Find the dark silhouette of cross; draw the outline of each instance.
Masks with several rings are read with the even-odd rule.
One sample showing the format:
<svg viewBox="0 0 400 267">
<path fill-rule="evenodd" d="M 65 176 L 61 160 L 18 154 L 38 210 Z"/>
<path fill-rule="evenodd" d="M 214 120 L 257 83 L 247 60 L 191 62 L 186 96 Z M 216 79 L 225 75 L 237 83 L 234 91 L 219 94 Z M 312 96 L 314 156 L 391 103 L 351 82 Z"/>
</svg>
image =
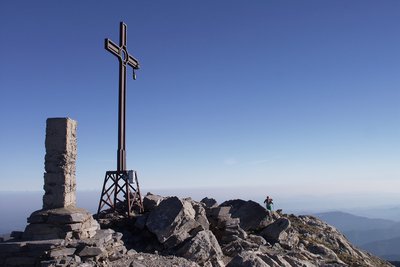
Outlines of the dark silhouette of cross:
<svg viewBox="0 0 400 267">
<path fill-rule="evenodd" d="M 139 62 L 132 56 L 128 53 L 126 45 L 127 41 L 127 26 L 124 22 L 120 22 L 120 44 L 119 46 L 107 38 L 105 40 L 105 49 L 109 51 L 119 59 L 119 95 L 118 128 L 118 140 L 117 163 L 117 171 L 126 171 L 126 144 L 125 140 L 126 120 L 126 70 L 127 64 L 133 68 L 133 79 L 136 79 L 135 73 L 135 69 L 139 69 Z"/>
</svg>

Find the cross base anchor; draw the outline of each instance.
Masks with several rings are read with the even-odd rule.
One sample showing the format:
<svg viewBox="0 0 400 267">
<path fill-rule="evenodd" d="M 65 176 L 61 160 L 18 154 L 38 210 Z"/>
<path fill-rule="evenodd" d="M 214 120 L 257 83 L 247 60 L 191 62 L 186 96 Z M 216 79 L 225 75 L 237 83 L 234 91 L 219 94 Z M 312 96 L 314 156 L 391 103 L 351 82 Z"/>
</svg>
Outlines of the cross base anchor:
<svg viewBox="0 0 400 267">
<path fill-rule="evenodd" d="M 134 215 L 136 213 L 142 213 L 144 210 L 137 176 L 136 171 L 129 170 L 131 171 L 108 171 L 106 172 L 102 191 L 101 195 L 97 214 L 99 215 L 103 208 L 107 207 L 113 211 L 130 216 Z M 136 188 L 133 186 L 136 185 Z"/>
</svg>

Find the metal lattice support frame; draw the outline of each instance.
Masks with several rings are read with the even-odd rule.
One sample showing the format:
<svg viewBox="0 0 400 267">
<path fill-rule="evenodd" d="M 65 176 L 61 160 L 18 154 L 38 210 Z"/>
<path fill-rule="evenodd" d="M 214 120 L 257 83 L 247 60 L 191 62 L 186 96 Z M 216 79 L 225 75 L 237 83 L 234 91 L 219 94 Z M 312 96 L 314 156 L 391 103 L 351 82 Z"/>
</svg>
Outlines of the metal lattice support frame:
<svg viewBox="0 0 400 267">
<path fill-rule="evenodd" d="M 98 214 L 107 207 L 113 211 L 117 211 L 117 212 L 131 216 L 136 212 L 141 213 L 143 212 L 143 205 L 141 196 L 140 189 L 137 177 L 136 172 L 132 172 L 136 182 L 130 181 L 129 176 L 130 176 L 128 171 L 107 171 L 105 177 L 101 197 L 99 204 L 98 210 Z M 136 188 L 132 185 L 136 183 Z"/>
</svg>

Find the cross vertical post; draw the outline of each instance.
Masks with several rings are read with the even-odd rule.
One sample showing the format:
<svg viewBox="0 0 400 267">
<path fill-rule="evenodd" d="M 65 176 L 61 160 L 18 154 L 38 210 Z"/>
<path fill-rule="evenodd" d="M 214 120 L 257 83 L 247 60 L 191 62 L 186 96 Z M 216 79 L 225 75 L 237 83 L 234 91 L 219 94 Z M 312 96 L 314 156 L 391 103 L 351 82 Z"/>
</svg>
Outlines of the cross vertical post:
<svg viewBox="0 0 400 267">
<path fill-rule="evenodd" d="M 126 171 L 126 140 L 125 136 L 126 126 L 126 66 L 128 65 L 132 67 L 134 72 L 135 69 L 139 69 L 139 62 L 132 56 L 128 53 L 126 45 L 127 41 L 127 25 L 121 21 L 120 26 L 120 42 L 119 46 L 107 38 L 105 40 L 105 49 L 112 53 L 118 58 L 119 62 L 119 88 L 118 107 L 119 105 L 118 114 L 118 139 L 117 162 L 117 171 Z M 135 73 L 133 77 L 135 80 Z"/>
</svg>

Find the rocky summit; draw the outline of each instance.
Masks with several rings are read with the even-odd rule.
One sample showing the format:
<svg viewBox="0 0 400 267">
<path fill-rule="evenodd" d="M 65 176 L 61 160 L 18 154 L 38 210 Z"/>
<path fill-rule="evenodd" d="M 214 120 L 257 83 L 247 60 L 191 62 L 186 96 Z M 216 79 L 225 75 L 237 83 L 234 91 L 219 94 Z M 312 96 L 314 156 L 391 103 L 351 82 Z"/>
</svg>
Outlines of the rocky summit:
<svg viewBox="0 0 400 267">
<path fill-rule="evenodd" d="M 91 215 L 78 209 L 66 210 L 35 211 L 28 219 L 29 224 L 24 232 L 13 232 L 13 239 L 0 242 L 0 266 L 129 266 L 133 267 L 172 266 L 186 267 L 205 266 L 209 267 L 270 266 L 277 267 L 302 266 L 306 267 L 319 266 L 331 267 L 352 266 L 392 266 L 391 264 L 355 247 L 335 228 L 312 216 L 298 216 L 285 214 L 281 211 L 270 212 L 254 201 L 231 200 L 218 204 L 214 199 L 204 198 L 200 203 L 189 198 L 164 197 L 148 193 L 143 200 L 145 212 L 129 218 L 107 211 L 102 213 L 94 220 Z"/>
</svg>

